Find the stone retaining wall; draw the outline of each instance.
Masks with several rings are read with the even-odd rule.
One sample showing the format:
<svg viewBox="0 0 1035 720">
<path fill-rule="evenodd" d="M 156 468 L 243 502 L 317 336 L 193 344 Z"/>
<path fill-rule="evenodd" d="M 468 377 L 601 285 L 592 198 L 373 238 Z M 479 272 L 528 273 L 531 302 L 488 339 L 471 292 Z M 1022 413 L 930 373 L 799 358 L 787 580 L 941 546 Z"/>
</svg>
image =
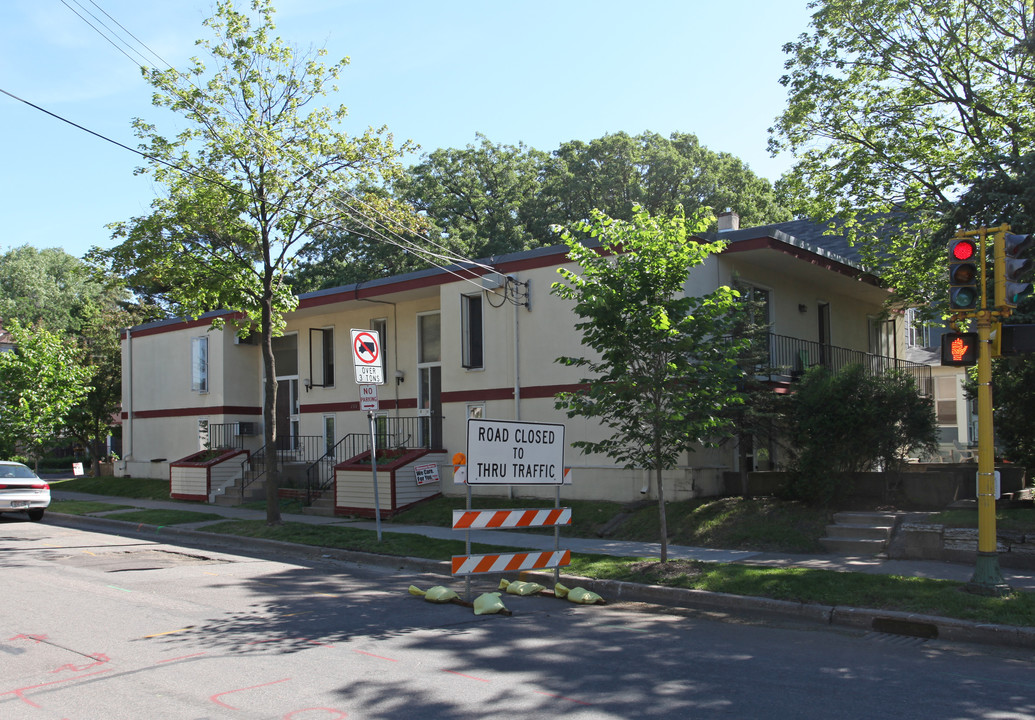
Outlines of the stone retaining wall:
<svg viewBox="0 0 1035 720">
<path fill-rule="evenodd" d="M 888 556 L 893 559 L 914 559 L 966 563 L 972 563 L 976 560 L 978 530 L 967 528 L 947 528 L 942 525 L 905 520 L 897 527 L 888 548 Z M 1035 536 L 1009 531 L 997 531 L 997 548 L 1000 566 L 1024 569 L 1035 569 Z"/>
</svg>

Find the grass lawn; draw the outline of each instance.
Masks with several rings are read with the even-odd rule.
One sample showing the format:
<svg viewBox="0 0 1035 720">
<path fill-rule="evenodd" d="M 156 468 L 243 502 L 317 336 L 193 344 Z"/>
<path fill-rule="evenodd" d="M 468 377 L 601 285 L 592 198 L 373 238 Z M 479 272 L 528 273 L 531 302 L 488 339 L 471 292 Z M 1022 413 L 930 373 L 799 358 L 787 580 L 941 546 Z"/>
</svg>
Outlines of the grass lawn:
<svg viewBox="0 0 1035 720">
<path fill-rule="evenodd" d="M 64 501 L 52 501 L 48 509 L 54 512 L 75 515 L 86 515 L 133 508 L 133 505 L 124 505 L 93 501 L 68 500 Z"/>
<path fill-rule="evenodd" d="M 840 606 L 904 611 L 985 622 L 1035 627 L 1035 593 L 1017 592 L 1006 598 L 983 597 L 965 592 L 961 582 L 797 568 L 754 567 L 749 565 L 671 561 L 663 565 L 654 559 L 575 555 L 565 574 Z M 668 503 L 666 511 L 671 543 L 697 546 L 794 552 L 815 552 L 831 512 L 765 498 L 752 499 L 725 498 Z M 463 539 L 439 540 L 413 534 L 391 532 L 392 523 L 451 526 L 453 510 L 466 508 L 466 497 L 442 497 L 426 502 L 383 523 L 382 543 L 373 530 L 288 522 L 270 528 L 263 520 L 227 521 L 204 527 L 209 532 L 273 539 L 319 547 L 339 548 L 389 555 L 444 560 L 466 553 Z M 572 508 L 572 527 L 562 529 L 561 537 L 594 537 L 605 531 L 607 537 L 619 540 L 657 541 L 658 511 L 654 502 L 625 506 L 615 503 L 573 501 L 562 504 Z M 60 489 L 128 498 L 168 499 L 168 482 L 122 478 L 79 478 L 59 483 Z M 129 522 L 167 525 L 213 518 L 211 514 L 193 511 L 205 505 L 185 502 L 183 511 L 144 510 L 116 515 Z M 553 507 L 553 500 L 474 498 L 471 505 L 476 509 Z M 999 511 L 999 527 L 1035 530 L 1032 509 L 1007 509 Z M 931 517 L 931 522 L 963 526 L 976 525 L 976 511 L 951 511 Z M 66 512 L 64 506 L 78 507 L 80 512 L 98 512 L 116 507 L 101 503 L 76 505 L 54 502 L 54 512 Z M 514 548 L 475 545 L 472 553 L 507 552 Z"/>
<path fill-rule="evenodd" d="M 70 479 L 50 481 L 52 489 L 74 492 L 130 498 L 164 500 L 170 500 L 170 485 L 168 480 L 112 477 L 79 477 Z"/>
</svg>

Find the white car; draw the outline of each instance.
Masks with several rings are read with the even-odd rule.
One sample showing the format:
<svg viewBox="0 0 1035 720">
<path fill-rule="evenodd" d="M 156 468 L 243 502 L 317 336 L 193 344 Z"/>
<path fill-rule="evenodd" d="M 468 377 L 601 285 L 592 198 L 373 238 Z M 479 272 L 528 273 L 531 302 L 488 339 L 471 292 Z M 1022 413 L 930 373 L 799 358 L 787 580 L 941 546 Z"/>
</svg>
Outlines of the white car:
<svg viewBox="0 0 1035 720">
<path fill-rule="evenodd" d="M 5 461 L 0 461 L 0 513 L 16 511 L 25 511 L 31 521 L 38 521 L 42 519 L 45 509 L 49 506 L 51 497 L 49 484 L 40 478 L 28 467 L 20 463 Z"/>
</svg>

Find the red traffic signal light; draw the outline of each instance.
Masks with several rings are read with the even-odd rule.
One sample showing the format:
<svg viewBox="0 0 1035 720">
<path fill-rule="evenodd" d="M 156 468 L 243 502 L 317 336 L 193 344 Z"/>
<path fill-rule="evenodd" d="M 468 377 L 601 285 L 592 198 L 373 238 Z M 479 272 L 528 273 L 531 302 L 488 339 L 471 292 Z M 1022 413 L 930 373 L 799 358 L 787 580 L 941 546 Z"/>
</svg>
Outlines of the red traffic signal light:
<svg viewBox="0 0 1035 720">
<path fill-rule="evenodd" d="M 949 254 L 949 280 L 950 290 L 949 305 L 952 310 L 963 311 L 975 311 L 980 309 L 980 297 L 978 271 L 978 245 L 974 240 L 965 238 L 957 238 L 950 241 L 948 248 Z"/>
<path fill-rule="evenodd" d="M 977 333 L 968 332 L 964 333 L 956 332 L 947 332 L 941 336 L 941 365 L 946 366 L 971 366 L 976 364 L 978 360 L 979 337 Z"/>
<path fill-rule="evenodd" d="M 950 245 L 950 259 L 957 261 L 973 260 L 977 254 L 977 247 L 975 241 L 968 239 L 962 239 L 960 240 L 954 240 Z"/>
</svg>

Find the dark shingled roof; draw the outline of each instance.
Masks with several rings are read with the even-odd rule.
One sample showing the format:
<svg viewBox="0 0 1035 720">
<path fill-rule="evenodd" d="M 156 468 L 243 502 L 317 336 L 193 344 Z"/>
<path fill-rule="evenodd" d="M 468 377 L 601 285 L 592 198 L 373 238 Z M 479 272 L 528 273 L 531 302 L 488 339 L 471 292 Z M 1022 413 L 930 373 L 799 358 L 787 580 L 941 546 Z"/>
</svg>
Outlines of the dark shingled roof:
<svg viewBox="0 0 1035 720">
<path fill-rule="evenodd" d="M 865 267 L 861 256 L 856 248 L 851 245 L 843 235 L 828 233 L 830 226 L 826 224 L 804 219 L 761 226 L 750 227 L 721 233 L 717 236 L 731 243 L 765 237 L 771 237 L 861 269 Z"/>
</svg>

